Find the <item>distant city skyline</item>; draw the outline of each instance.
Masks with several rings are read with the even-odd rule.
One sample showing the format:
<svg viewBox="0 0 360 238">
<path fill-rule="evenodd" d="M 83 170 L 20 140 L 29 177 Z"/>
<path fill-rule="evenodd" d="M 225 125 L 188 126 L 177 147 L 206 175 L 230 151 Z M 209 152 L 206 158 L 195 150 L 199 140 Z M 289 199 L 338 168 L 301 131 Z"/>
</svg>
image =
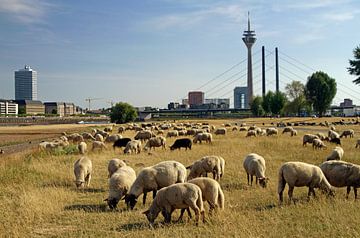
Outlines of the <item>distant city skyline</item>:
<svg viewBox="0 0 360 238">
<path fill-rule="evenodd" d="M 86 98 L 103 98 L 92 103 L 92 108 L 110 107 L 109 101 L 124 101 L 136 106 L 154 106 L 165 108 L 169 102 L 185 99 L 189 91 L 204 91 L 207 98 L 233 98 L 233 88 L 246 86 L 246 77 L 229 84 L 234 80 L 223 82 L 234 74 L 246 70 L 246 61 L 232 71 L 200 89 L 207 82 L 247 57 L 247 51 L 242 41 L 242 33 L 247 27 L 247 11 L 251 12 L 251 28 L 256 31 L 257 41 L 253 48 L 254 95 L 261 95 L 261 84 L 257 78 L 261 71 L 257 64 L 260 58 L 259 51 L 264 44 L 267 51 L 267 90 L 275 91 L 273 49 L 279 46 L 280 58 L 280 90 L 284 90 L 285 84 L 295 80 L 306 82 L 306 78 L 315 70 L 323 70 L 338 82 L 338 92 L 333 102 L 338 105 L 345 98 L 351 98 L 356 105 L 360 105 L 360 87 L 352 83 L 355 78 L 347 73 L 348 60 L 353 57 L 352 50 L 360 44 L 360 33 L 357 29 L 360 24 L 360 2 L 356 0 L 299 0 L 295 2 L 286 0 L 266 1 L 231 0 L 227 1 L 160 0 L 156 1 L 101 1 L 0 0 L 0 98 L 14 99 L 14 72 L 25 64 L 31 65 L 39 74 L 38 99 L 44 101 L 69 101 L 86 108 Z M 304 70 L 300 70 L 286 61 L 292 61 L 287 56 L 292 57 L 307 66 L 298 65 Z"/>
</svg>

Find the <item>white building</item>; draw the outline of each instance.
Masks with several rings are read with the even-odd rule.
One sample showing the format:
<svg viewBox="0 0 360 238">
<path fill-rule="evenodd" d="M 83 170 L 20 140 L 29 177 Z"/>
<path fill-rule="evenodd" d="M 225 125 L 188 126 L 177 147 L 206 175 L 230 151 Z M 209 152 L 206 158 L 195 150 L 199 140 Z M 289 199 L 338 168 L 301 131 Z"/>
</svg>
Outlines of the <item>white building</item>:
<svg viewBox="0 0 360 238">
<path fill-rule="evenodd" d="M 17 115 L 18 113 L 18 104 L 14 102 L 5 100 L 0 100 L 0 115 Z"/>
<path fill-rule="evenodd" d="M 15 71 L 15 100 L 37 100 L 37 72 L 33 70 L 30 66 L 25 65 L 24 69 L 21 69 L 17 71 Z"/>
</svg>

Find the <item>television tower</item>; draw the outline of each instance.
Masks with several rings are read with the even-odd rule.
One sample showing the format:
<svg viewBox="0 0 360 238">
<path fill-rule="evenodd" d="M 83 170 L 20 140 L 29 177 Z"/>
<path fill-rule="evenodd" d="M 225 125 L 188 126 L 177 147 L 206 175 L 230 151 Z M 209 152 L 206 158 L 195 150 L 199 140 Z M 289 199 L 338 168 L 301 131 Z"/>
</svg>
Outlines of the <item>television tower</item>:
<svg viewBox="0 0 360 238">
<path fill-rule="evenodd" d="M 248 51 L 248 57 L 247 76 L 247 88 L 248 92 L 247 97 L 247 103 L 246 107 L 250 108 L 250 102 L 252 101 L 253 95 L 253 84 L 252 65 L 252 53 L 251 49 L 256 40 L 255 33 L 255 31 L 252 31 L 250 27 L 250 22 L 249 11 L 248 14 L 248 27 L 247 31 L 244 31 L 242 41 L 243 39 L 243 41 L 247 47 Z"/>
</svg>

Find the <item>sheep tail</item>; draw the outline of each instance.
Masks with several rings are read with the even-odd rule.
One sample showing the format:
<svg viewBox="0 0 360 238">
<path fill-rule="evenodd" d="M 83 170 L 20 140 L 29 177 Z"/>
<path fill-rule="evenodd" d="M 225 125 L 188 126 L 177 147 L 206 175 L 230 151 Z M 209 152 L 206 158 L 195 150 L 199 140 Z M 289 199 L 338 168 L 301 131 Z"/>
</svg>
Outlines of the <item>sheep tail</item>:
<svg viewBox="0 0 360 238">
<path fill-rule="evenodd" d="M 219 185 L 218 192 L 218 204 L 219 208 L 223 210 L 224 208 L 225 199 L 224 194 L 220 186 Z"/>
<path fill-rule="evenodd" d="M 286 183 L 285 179 L 283 175 L 283 168 L 281 168 L 279 172 L 278 183 L 278 193 L 280 193 L 284 190 Z"/>
</svg>

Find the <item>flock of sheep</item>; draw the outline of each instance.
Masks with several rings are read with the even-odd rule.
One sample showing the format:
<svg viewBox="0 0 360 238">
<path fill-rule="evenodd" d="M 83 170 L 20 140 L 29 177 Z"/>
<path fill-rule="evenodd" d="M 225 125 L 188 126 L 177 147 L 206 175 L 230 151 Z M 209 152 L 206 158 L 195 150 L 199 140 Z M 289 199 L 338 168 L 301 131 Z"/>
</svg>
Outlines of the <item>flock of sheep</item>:
<svg viewBox="0 0 360 238">
<path fill-rule="evenodd" d="M 204 221 L 204 201 L 208 202 L 210 208 L 209 215 L 215 210 L 224 209 L 225 196 L 218 181 L 224 176 L 225 166 L 225 160 L 220 156 L 210 155 L 193 162 L 190 166 L 186 167 L 178 161 L 164 161 L 149 167 L 143 168 L 137 175 L 125 160 L 115 159 L 110 160 L 108 164 L 109 182 L 109 195 L 106 201 L 110 209 L 115 209 L 122 198 L 129 209 L 133 209 L 136 205 L 138 197 L 143 194 L 143 204 L 145 204 L 148 191 L 153 193 L 153 200 L 149 209 L 144 213 L 152 226 L 160 211 L 166 222 L 170 222 L 172 212 L 176 209 L 181 209 L 180 221 L 186 211 L 191 218 L 190 208 L 194 211 L 197 225 L 201 216 Z M 74 134 L 69 135 L 65 133 L 57 140 L 50 142 L 41 142 L 39 146 L 40 150 L 50 151 L 56 148 L 68 146 L 69 142 L 76 143 L 80 154 L 87 154 L 87 141 L 91 141 L 93 150 L 100 150 L 107 149 L 106 143 L 112 143 L 114 149 L 124 147 L 124 154 L 139 153 L 144 150 L 149 152 L 154 147 L 166 148 L 166 137 L 193 136 L 192 140 L 187 137 L 178 139 L 170 146 L 171 150 L 185 148 L 186 150 L 192 148 L 193 143 L 212 143 L 214 135 L 226 135 L 228 130 L 237 131 L 246 131 L 246 137 L 259 136 L 278 136 L 280 130 L 274 126 L 265 129 L 255 126 L 248 127 L 245 123 L 237 127 L 226 124 L 220 128 L 204 123 L 191 124 L 187 123 L 175 124 L 163 123 L 161 124 L 131 124 L 119 127 L 118 134 L 111 134 L 113 127 L 108 127 L 103 130 L 93 129 L 92 133 Z M 347 187 L 347 198 L 352 186 L 357 199 L 357 189 L 360 185 L 360 166 L 355 164 L 341 161 L 344 151 L 341 146 L 341 137 L 354 137 L 354 130 L 345 130 L 341 134 L 337 133 L 333 125 L 328 125 L 329 129 L 328 133 L 307 134 L 303 135 L 303 147 L 309 143 L 316 149 L 326 148 L 325 141 L 338 145 L 331 152 L 324 163 L 318 166 L 301 162 L 286 162 L 279 168 L 278 187 L 279 203 L 283 203 L 283 193 L 286 183 L 289 187 L 288 195 L 291 202 L 294 188 L 306 186 L 309 188 L 308 196 L 315 195 L 315 187 L 330 195 L 334 195 L 334 187 Z M 256 180 L 262 187 L 266 187 L 268 179 L 265 174 L 266 170 L 265 159 L 260 155 L 252 153 L 246 156 L 243 162 L 243 166 L 246 172 L 248 184 L 252 185 L 254 175 Z M 89 186 L 92 173 L 92 161 L 85 156 L 76 161 L 74 165 L 75 183 L 78 188 Z M 292 136 L 297 136 L 297 132 L 290 124 L 282 128 L 282 134 L 288 133 Z M 135 139 L 123 138 L 121 134 L 127 130 L 132 130 L 136 131 Z M 357 149 L 360 145 L 360 138 L 355 145 Z M 208 173 L 213 173 L 213 178 L 206 177 Z"/>
</svg>

